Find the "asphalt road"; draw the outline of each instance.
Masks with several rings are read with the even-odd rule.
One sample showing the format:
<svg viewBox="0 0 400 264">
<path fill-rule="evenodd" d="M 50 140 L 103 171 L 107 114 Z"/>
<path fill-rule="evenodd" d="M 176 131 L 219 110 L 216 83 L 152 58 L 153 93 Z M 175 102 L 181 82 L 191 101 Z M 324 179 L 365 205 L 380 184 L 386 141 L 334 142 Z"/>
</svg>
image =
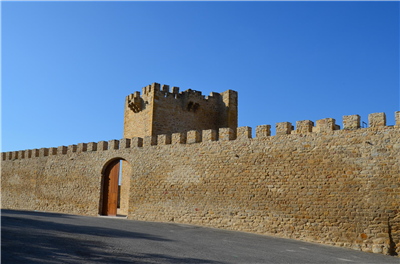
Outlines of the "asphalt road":
<svg viewBox="0 0 400 264">
<path fill-rule="evenodd" d="M 253 234 L 187 225 L 168 223 L 145 222 L 122 219 L 114 219 L 98 217 L 88 217 L 53 213 L 1 210 L 1 263 L 155 263 L 204 263 L 208 264 L 237 263 L 292 263 L 301 264 L 324 263 L 328 264 L 349 263 L 387 263 L 400 264 L 400 258 L 298 241 Z"/>
</svg>

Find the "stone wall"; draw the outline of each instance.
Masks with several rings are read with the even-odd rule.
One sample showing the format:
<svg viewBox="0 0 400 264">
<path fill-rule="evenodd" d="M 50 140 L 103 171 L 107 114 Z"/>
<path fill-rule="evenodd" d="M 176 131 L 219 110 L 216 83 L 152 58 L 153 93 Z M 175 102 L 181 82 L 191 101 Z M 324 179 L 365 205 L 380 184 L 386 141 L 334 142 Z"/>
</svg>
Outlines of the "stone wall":
<svg viewBox="0 0 400 264">
<path fill-rule="evenodd" d="M 217 131 L 207 130 L 201 133 L 194 131 L 173 134 L 169 141 L 167 136 L 158 136 L 156 144 L 152 137 L 126 139 L 53 148 L 2 153 L 2 208 L 49 211 L 97 216 L 101 208 L 102 173 L 109 162 L 114 159 L 122 159 L 129 163 L 130 176 L 122 179 L 121 188 L 121 209 L 126 211 L 129 219 L 152 221 L 169 221 L 237 230 L 317 242 L 360 250 L 393 255 L 400 252 L 400 112 L 396 112 L 396 126 L 386 126 L 385 115 L 381 113 L 369 115 L 370 128 L 360 128 L 358 115 L 344 117 L 343 129 L 339 130 L 334 119 L 325 119 L 314 122 L 308 120 L 296 122 L 296 129 L 288 122 L 277 123 L 277 135 L 271 136 L 269 125 L 258 126 L 256 130 L 256 138 L 251 138 L 251 127 L 238 127 L 236 140 L 231 128 L 222 128 Z"/>
</svg>

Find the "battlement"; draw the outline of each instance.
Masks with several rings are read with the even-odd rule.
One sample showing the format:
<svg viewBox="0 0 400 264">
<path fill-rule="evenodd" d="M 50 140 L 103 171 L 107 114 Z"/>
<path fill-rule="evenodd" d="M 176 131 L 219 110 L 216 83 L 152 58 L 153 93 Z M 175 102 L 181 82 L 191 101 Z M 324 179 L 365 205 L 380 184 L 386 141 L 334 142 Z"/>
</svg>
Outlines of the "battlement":
<svg viewBox="0 0 400 264">
<path fill-rule="evenodd" d="M 170 86 L 165 84 L 161 85 L 158 83 L 153 83 L 153 84 L 146 86 L 142 88 L 142 93 L 139 91 L 134 92 L 126 97 L 126 100 L 131 110 L 136 113 L 143 109 L 141 105 L 143 103 L 149 103 L 148 99 L 151 96 L 155 96 L 158 101 L 161 98 L 175 99 L 179 102 L 188 100 L 189 99 L 197 101 L 204 103 L 216 103 L 221 102 L 223 98 L 220 93 L 211 92 L 209 96 L 202 95 L 202 92 L 200 91 L 190 89 L 180 92 L 179 91 L 180 88 L 174 86 L 170 88 Z"/>
<path fill-rule="evenodd" d="M 200 130 L 213 129 L 217 130 L 222 127 L 231 127 L 236 133 L 237 123 L 237 92 L 232 90 L 228 90 L 222 93 L 213 92 L 208 96 L 203 95 L 201 91 L 190 89 L 180 92 L 178 87 L 155 83 L 143 87 L 142 92 L 137 91 L 127 96 L 125 102 L 124 138 L 155 136 L 163 134 L 181 133 L 185 133 L 191 130 Z"/>
<path fill-rule="evenodd" d="M 125 138 L 118 140 L 103 141 L 86 143 L 80 143 L 76 145 L 63 146 L 48 148 L 33 149 L 1 153 L 1 160 L 12 160 L 51 156 L 86 152 L 101 151 L 112 151 L 130 148 L 138 148 L 182 144 L 189 144 L 213 142 L 219 142 L 222 144 L 227 141 L 237 140 L 260 140 L 269 137 L 273 140 L 271 133 L 271 125 L 261 125 L 256 127 L 256 137 L 252 139 L 252 128 L 247 126 L 237 128 L 236 134 L 232 128 L 225 128 L 201 130 L 192 130 L 180 133 L 164 134 L 152 136 Z M 328 118 L 317 120 L 314 127 L 314 122 L 308 120 L 296 121 L 296 130 L 290 122 L 284 122 L 276 123 L 276 136 L 298 136 L 302 137 L 307 134 L 317 136 L 320 134 L 335 133 L 351 133 L 352 131 L 378 129 L 391 127 L 386 126 L 386 117 L 385 113 L 373 113 L 369 115 L 369 128 L 360 128 L 360 115 L 351 115 L 343 116 L 343 130 L 335 123 L 335 119 Z M 400 110 L 395 113 L 395 128 L 400 128 Z"/>
<path fill-rule="evenodd" d="M 147 121 L 132 124 L 156 125 L 146 129 L 157 132 L 115 140 L 84 143 L 56 147 L 24 150 L 1 153 L 2 177 L 2 208 L 6 209 L 48 211 L 96 216 L 103 213 L 109 204 L 103 201 L 113 196 L 109 188 L 110 168 L 120 161 L 121 166 L 120 211 L 127 215 L 127 219 L 183 223 L 280 236 L 346 247 L 376 253 L 400 253 L 400 215 L 399 209 L 400 155 L 400 110 L 395 113 L 395 126 L 387 126 L 385 113 L 375 113 L 368 115 L 369 127 L 360 127 L 360 115 L 343 116 L 342 129 L 333 118 L 298 121 L 294 124 L 287 122 L 276 123 L 276 134 L 271 136 L 271 125 L 256 126 L 254 139 L 251 127 L 208 126 L 209 118 L 197 129 L 191 129 L 178 123 L 188 121 L 202 111 L 202 106 L 194 112 L 183 110 L 180 104 L 158 104 L 153 96 L 153 108 L 147 106 L 136 114 L 127 105 L 125 110 L 139 118 L 125 121 Z M 222 105 L 225 109 L 215 112 L 225 120 L 229 119 L 225 114 L 235 108 L 234 93 L 228 92 L 219 96 L 232 99 Z M 168 115 L 173 117 L 167 120 L 173 125 L 177 123 L 176 132 L 171 128 L 165 129 L 162 120 Z M 135 92 L 130 99 L 141 98 L 150 99 Z M 192 91 L 186 91 L 186 96 L 202 96 Z M 155 112 L 161 112 L 160 116 L 154 116 Z M 117 190 L 118 180 L 113 188 Z"/>
</svg>

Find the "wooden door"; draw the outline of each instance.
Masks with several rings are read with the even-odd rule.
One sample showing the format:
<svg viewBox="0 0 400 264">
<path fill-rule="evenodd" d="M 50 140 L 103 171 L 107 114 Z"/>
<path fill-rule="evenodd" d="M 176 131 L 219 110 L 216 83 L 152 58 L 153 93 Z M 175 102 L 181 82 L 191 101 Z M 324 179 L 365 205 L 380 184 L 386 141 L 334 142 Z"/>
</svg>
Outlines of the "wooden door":
<svg viewBox="0 0 400 264">
<path fill-rule="evenodd" d="M 107 166 L 104 177 L 103 196 L 103 210 L 102 214 L 109 216 L 117 216 L 118 187 L 120 162 L 121 161 L 117 160 L 112 162 Z"/>
</svg>

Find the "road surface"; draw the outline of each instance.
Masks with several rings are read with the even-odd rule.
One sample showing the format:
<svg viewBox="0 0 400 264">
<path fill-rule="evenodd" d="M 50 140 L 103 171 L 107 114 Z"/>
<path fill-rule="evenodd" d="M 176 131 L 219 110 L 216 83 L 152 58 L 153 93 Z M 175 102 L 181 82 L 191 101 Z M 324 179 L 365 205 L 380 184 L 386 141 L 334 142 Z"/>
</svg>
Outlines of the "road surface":
<svg viewBox="0 0 400 264">
<path fill-rule="evenodd" d="M 1 210 L 1 253 L 2 263 L 143 263 L 194 263 L 217 264 L 230 263 L 251 264 L 255 263 L 276 264 L 284 263 L 309 264 L 316 263 L 337 264 L 343 263 L 400 264 L 400 258 L 305 242 L 247 233 L 171 223 L 159 223 L 97 217 L 92 217 L 40 212 Z"/>
</svg>

